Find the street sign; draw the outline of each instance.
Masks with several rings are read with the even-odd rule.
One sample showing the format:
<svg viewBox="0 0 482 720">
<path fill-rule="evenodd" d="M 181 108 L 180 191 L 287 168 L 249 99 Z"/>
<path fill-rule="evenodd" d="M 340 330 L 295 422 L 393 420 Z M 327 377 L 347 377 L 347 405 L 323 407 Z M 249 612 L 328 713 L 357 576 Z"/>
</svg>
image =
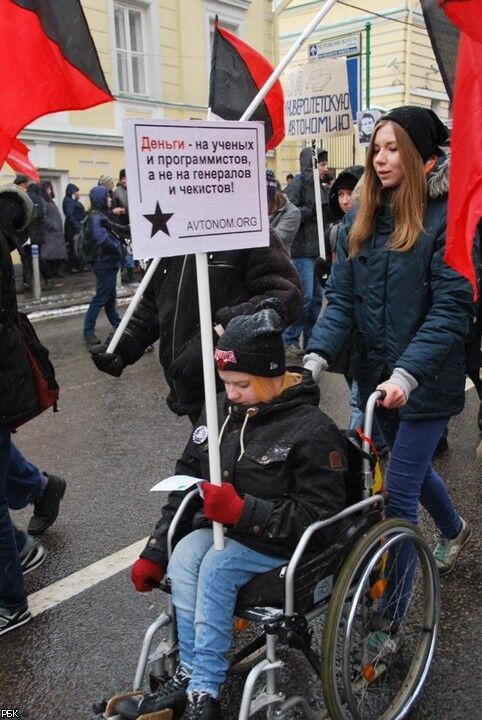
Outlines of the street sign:
<svg viewBox="0 0 482 720">
<path fill-rule="evenodd" d="M 358 32 L 324 40 L 308 45 L 308 57 L 310 61 L 319 61 L 326 58 L 333 57 L 346 57 L 351 108 L 352 112 L 352 119 L 355 120 L 357 113 L 361 108 L 361 93 L 362 89 L 361 80 L 361 58 L 362 46 L 361 33 Z"/>
<path fill-rule="evenodd" d="M 126 153 L 131 233 L 134 258 L 142 259 L 269 245 L 269 229 L 265 173 L 265 151 L 264 126 L 262 122 L 217 122 L 157 120 L 143 121 L 129 119 L 124 121 L 125 149 Z"/>
</svg>

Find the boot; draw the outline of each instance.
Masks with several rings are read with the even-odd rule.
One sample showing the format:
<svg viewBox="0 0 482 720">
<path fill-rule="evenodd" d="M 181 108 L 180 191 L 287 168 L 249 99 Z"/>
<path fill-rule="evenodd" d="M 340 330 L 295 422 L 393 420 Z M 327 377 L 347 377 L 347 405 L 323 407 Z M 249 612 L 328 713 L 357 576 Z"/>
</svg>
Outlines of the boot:
<svg viewBox="0 0 482 720">
<path fill-rule="evenodd" d="M 40 535 L 54 523 L 58 515 L 60 502 L 64 495 L 66 487 L 65 481 L 57 476 L 48 474 L 44 472 L 44 476 L 48 479 L 42 496 L 34 501 L 34 512 L 29 522 L 27 530 L 30 535 Z"/>
<path fill-rule="evenodd" d="M 219 699 L 214 698 L 206 692 L 201 692 L 193 691 L 188 694 L 186 708 L 183 716 L 183 720 L 221 720 L 221 705 Z"/>
<path fill-rule="evenodd" d="M 166 709 L 173 709 L 173 720 L 177 720 L 182 717 L 186 706 L 187 694 L 186 690 L 190 680 L 190 676 L 180 664 L 172 677 L 166 679 L 157 691 L 153 693 L 149 693 L 142 696 L 137 695 L 120 701 L 115 705 L 115 711 L 119 714 L 126 720 L 136 720 L 139 716 Z"/>
</svg>

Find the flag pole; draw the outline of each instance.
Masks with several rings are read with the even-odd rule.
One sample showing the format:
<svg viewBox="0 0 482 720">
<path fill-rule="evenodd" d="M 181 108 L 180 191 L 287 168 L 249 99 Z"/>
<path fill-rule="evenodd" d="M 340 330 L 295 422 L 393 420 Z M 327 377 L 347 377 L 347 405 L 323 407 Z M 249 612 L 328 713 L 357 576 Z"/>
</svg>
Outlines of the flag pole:
<svg viewBox="0 0 482 720">
<path fill-rule="evenodd" d="M 335 4 L 336 0 L 326 0 L 323 6 L 290 49 L 287 54 L 274 70 L 272 74 L 263 86 L 240 118 L 241 121 L 248 120 L 257 108 L 281 74 L 306 40 L 311 34 L 323 18 Z M 106 351 L 113 354 L 128 321 L 132 316 L 160 262 L 162 258 L 154 258 L 151 263 L 128 307 Z M 127 319 L 125 323 L 123 321 L 126 316 Z"/>
</svg>

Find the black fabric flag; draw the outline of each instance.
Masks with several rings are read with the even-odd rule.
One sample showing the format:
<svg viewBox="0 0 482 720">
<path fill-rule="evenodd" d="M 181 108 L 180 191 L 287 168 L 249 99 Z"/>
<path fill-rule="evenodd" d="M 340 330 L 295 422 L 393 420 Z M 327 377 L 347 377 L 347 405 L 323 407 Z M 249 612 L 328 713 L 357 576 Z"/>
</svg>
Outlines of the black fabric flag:
<svg viewBox="0 0 482 720">
<path fill-rule="evenodd" d="M 459 31 L 455 25 L 450 22 L 446 15 L 440 7 L 437 0 L 421 0 L 422 9 L 427 29 L 437 63 L 449 98 L 453 101 L 453 91 L 455 80 L 456 65 L 459 40 Z"/>
</svg>

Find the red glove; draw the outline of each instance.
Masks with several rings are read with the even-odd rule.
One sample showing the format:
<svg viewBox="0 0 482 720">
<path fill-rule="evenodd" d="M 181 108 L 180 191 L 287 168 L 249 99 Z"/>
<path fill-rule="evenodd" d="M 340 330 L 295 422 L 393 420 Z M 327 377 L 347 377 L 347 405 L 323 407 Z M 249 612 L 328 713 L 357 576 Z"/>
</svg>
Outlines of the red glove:
<svg viewBox="0 0 482 720">
<path fill-rule="evenodd" d="M 148 559 L 142 558 L 138 558 L 131 568 L 131 579 L 135 587 L 138 592 L 144 592 L 151 591 L 163 577 L 166 571 L 158 564 Z"/>
<path fill-rule="evenodd" d="M 204 513 L 208 519 L 225 524 L 234 525 L 238 523 L 242 513 L 245 503 L 243 499 L 237 494 L 232 484 L 228 483 L 222 483 L 221 487 L 215 485 L 209 482 L 205 481 L 201 483 L 201 487 L 204 494 Z"/>
</svg>

